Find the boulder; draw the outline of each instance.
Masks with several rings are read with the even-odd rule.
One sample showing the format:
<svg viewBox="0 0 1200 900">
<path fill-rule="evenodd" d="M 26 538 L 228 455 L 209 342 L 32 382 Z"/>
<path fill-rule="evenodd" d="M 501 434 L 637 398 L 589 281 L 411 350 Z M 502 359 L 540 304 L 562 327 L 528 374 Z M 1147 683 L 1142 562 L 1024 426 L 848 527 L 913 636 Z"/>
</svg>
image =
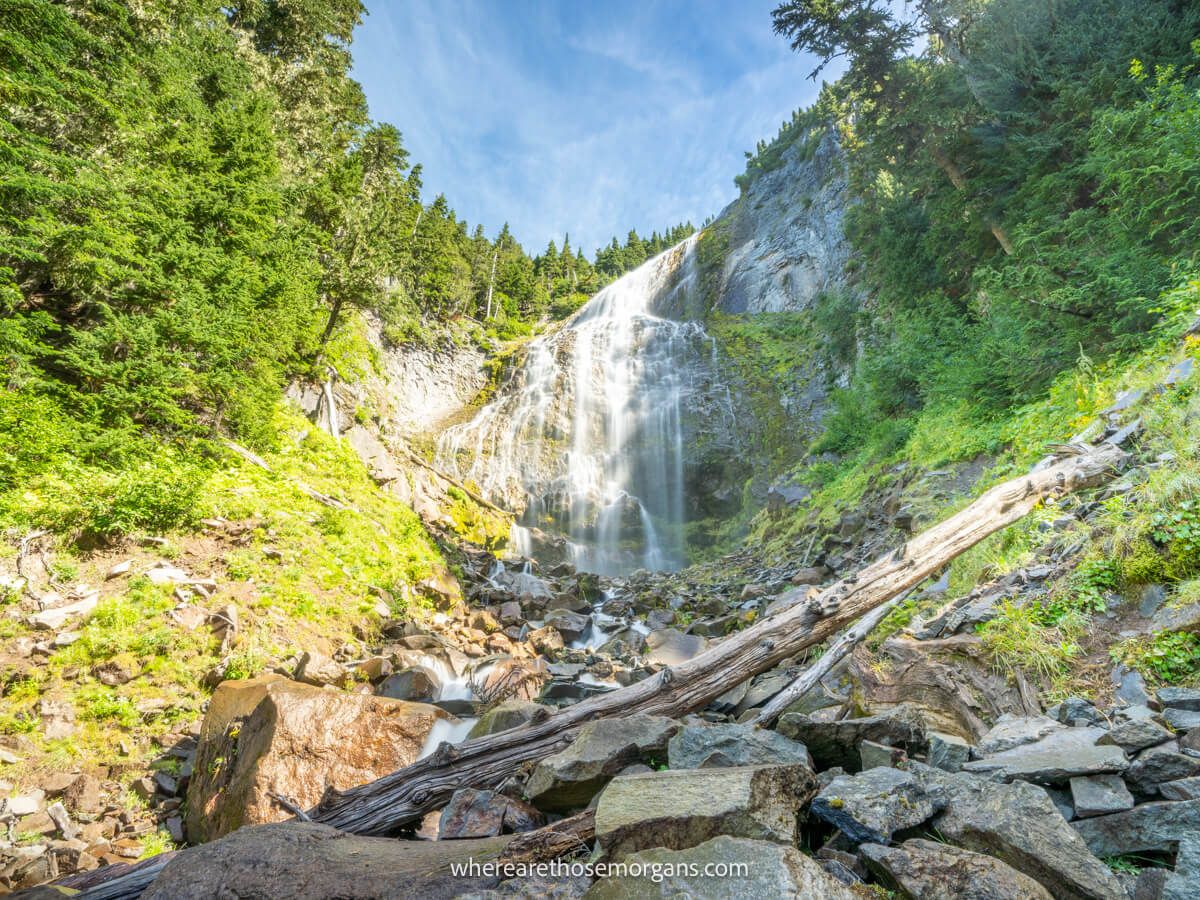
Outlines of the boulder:
<svg viewBox="0 0 1200 900">
<path fill-rule="evenodd" d="M 1161 744 L 1173 738 L 1173 733 L 1150 719 L 1134 719 L 1117 724 L 1098 740 L 1098 744 L 1118 746 L 1129 754 L 1145 748 Z"/>
<path fill-rule="evenodd" d="M 1100 898 L 1107 900 L 1125 900 L 1124 890 L 1109 868 L 1092 854 L 1085 843 L 1059 813 L 1045 791 L 1038 786 L 1020 781 L 1009 784 L 996 783 L 962 773 L 943 777 L 948 799 L 946 809 L 933 823 L 939 834 L 962 847 L 995 857 L 1036 880 L 1056 898 Z M 1103 817 L 1086 822 L 1104 821 Z"/>
<path fill-rule="evenodd" d="M 812 801 L 811 813 L 839 829 L 852 843 L 889 843 L 894 832 L 920 825 L 946 806 L 946 792 L 937 782 L 921 779 L 912 773 L 886 767 L 877 767 L 852 776 L 840 775 L 822 789 Z"/>
<path fill-rule="evenodd" d="M 569 643 L 578 640 L 591 630 L 592 622 L 590 617 L 567 609 L 557 609 L 546 615 L 543 626 L 554 628 L 561 636 L 563 640 Z"/>
<path fill-rule="evenodd" d="M 1200 712 L 1173 707 L 1167 707 L 1162 712 L 1162 719 L 1172 728 L 1179 731 L 1186 731 L 1200 728 Z"/>
<path fill-rule="evenodd" d="M 495 791 L 464 788 L 455 792 L 440 815 L 438 840 L 481 838 L 493 836 L 503 833 L 530 831 L 545 824 L 545 816 L 528 804 Z"/>
<path fill-rule="evenodd" d="M 708 640 L 698 635 L 685 634 L 673 628 L 668 628 L 650 632 L 646 637 L 646 652 L 644 662 L 649 665 L 675 666 L 694 657 L 704 650 Z"/>
<path fill-rule="evenodd" d="M 1200 800 L 1162 801 L 1140 804 L 1127 811 L 1077 821 L 1071 825 L 1097 857 L 1110 857 L 1149 851 L 1173 852 L 1180 839 L 1200 832 Z"/>
<path fill-rule="evenodd" d="M 294 676 L 296 680 L 314 686 L 335 685 L 342 685 L 346 683 L 349 677 L 349 673 L 343 665 L 317 651 L 306 651 L 301 655 L 296 667 Z"/>
<path fill-rule="evenodd" d="M 633 715 L 628 717 L 599 719 L 583 726 L 569 748 L 537 762 L 526 786 L 526 796 L 540 808 L 553 811 L 562 811 L 586 805 L 606 782 L 628 765 L 649 758 L 661 758 L 665 755 L 668 741 L 680 726 L 672 719 L 645 715 Z"/>
<path fill-rule="evenodd" d="M 800 763 L 813 767 L 812 760 L 805 746 L 776 732 L 747 725 L 729 724 L 684 727 L 670 739 L 668 746 L 668 764 L 671 769 L 687 769 Z"/>
<path fill-rule="evenodd" d="M 868 868 L 887 886 L 901 892 L 903 896 L 925 900 L 1052 900 L 1052 895 L 1038 882 L 1003 862 L 992 857 L 946 844 L 922 839 L 912 839 L 895 848 L 874 844 L 863 844 L 858 851 Z"/>
<path fill-rule="evenodd" d="M 794 848 L 771 842 L 722 835 L 684 850 L 651 849 L 628 855 L 624 861 L 630 866 L 640 866 L 640 875 L 626 874 L 604 878 L 596 882 L 584 896 L 584 900 L 665 900 L 669 898 L 705 897 L 714 900 L 749 900 L 790 897 L 812 900 L 855 900 L 859 895 L 827 874 L 817 862 Z M 737 866 L 740 874 L 719 879 L 703 873 L 715 866 Z M 654 871 L 667 873 L 658 882 L 644 873 Z"/>
<path fill-rule="evenodd" d="M 416 761 L 435 722 L 446 715 L 435 707 L 367 695 L 324 690 L 273 676 L 221 683 L 211 700 L 203 724 L 187 798 L 187 829 L 189 842 L 209 841 L 244 825 L 278 821 L 291 817 L 270 795 L 281 795 L 304 809 L 317 803 L 328 788 L 345 789 L 362 784 Z"/>
<path fill-rule="evenodd" d="M 840 766 L 848 771 L 858 771 L 860 767 L 860 744 L 864 739 L 889 746 L 900 746 L 910 751 L 924 746 L 926 742 L 924 726 L 919 716 L 913 711 L 902 706 L 883 714 L 864 718 L 825 722 L 797 713 L 788 713 L 781 717 L 777 726 L 778 732 L 805 745 L 820 769 Z"/>
<path fill-rule="evenodd" d="M 1079 727 L 1100 725 L 1104 721 L 1103 717 L 1091 702 L 1079 697 L 1071 697 L 1055 705 L 1045 712 L 1048 717 L 1068 726 Z"/>
<path fill-rule="evenodd" d="M 970 753 L 970 746 L 966 741 L 959 737 L 930 730 L 928 734 L 928 741 L 927 760 L 929 765 L 947 772 L 959 772 L 969 759 Z"/>
<path fill-rule="evenodd" d="M 476 722 L 467 735 L 468 739 L 486 736 L 528 724 L 541 712 L 546 708 L 534 702 L 522 700 L 506 700 L 483 713 Z"/>
<path fill-rule="evenodd" d="M 625 775 L 613 779 L 601 794 L 596 808 L 595 827 L 597 843 L 609 858 L 618 860 L 629 854 L 655 847 L 682 850 L 721 835 L 771 841 L 791 846 L 796 842 L 798 813 L 816 792 L 816 778 L 807 766 L 795 765 L 665 771 Z"/>
<path fill-rule="evenodd" d="M 1085 818 L 1117 812 L 1131 808 L 1134 804 L 1134 800 L 1120 775 L 1110 774 L 1090 776 L 1070 778 L 1070 784 L 1073 809 L 1077 818 Z"/>
<path fill-rule="evenodd" d="M 376 695 L 392 699 L 419 702 L 431 702 L 437 698 L 441 690 L 441 685 L 437 674 L 428 668 L 421 666 L 412 666 L 387 676 L 375 689 Z"/>
<path fill-rule="evenodd" d="M 1131 787 L 1140 794 L 1149 795 L 1157 794 L 1162 783 L 1200 775 L 1200 759 L 1178 752 L 1172 744 L 1143 751 L 1130 765 L 1125 777 Z"/>
<path fill-rule="evenodd" d="M 1106 733 L 1101 728 L 1080 727 L 1054 731 L 1039 740 L 986 756 L 980 760 L 966 763 L 962 770 L 973 773 L 984 773 L 1008 781 L 1018 779 L 1043 784 L 1061 784 L 1076 776 L 1122 772 L 1128 765 L 1124 752 L 1118 747 L 1110 745 L 1099 745 L 1095 742 Z"/>
<path fill-rule="evenodd" d="M 1193 632 L 1200 631 L 1200 602 L 1175 607 L 1164 607 L 1155 613 L 1148 630 L 1152 633 L 1157 633 L 1162 631 Z"/>
<path fill-rule="evenodd" d="M 408 841 L 351 835 L 321 824 L 290 822 L 245 828 L 209 844 L 187 849 L 172 858 L 141 896 L 142 900 L 208 900 L 215 897 L 267 898 L 274 900 L 307 900 L 318 897 L 335 897 L 341 900 L 373 900 L 396 897 L 419 897 L 423 900 L 448 900 L 470 891 L 492 888 L 499 880 L 498 875 L 452 873 L 451 867 L 473 861 L 482 864 L 495 860 L 511 839 L 507 836 L 468 841 Z"/>
</svg>

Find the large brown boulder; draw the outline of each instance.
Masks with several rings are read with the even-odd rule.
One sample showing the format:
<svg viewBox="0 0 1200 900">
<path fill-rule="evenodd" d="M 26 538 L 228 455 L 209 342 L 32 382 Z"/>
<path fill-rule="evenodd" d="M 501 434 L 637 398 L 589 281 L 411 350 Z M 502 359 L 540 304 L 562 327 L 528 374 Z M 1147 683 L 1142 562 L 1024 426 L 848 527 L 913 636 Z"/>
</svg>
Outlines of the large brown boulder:
<svg viewBox="0 0 1200 900">
<path fill-rule="evenodd" d="M 367 782 L 416 761 L 435 721 L 448 715 L 436 707 L 368 695 L 321 689 L 275 676 L 266 676 L 255 679 L 223 682 L 214 694 L 203 724 L 188 795 L 187 836 L 192 844 L 212 840 L 245 825 L 281 821 L 292 816 L 271 795 L 283 797 L 304 809 L 317 803 L 328 788 L 345 789 Z"/>
</svg>

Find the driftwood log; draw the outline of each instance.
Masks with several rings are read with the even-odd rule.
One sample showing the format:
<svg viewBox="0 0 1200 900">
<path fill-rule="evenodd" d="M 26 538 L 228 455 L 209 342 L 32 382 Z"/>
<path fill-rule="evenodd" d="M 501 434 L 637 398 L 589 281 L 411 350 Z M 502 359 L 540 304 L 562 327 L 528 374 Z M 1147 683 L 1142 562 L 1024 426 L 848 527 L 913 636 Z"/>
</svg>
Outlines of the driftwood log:
<svg viewBox="0 0 1200 900">
<path fill-rule="evenodd" d="M 1074 455 L 1046 459 L 1027 474 L 995 486 L 964 509 L 815 596 L 727 638 L 692 659 L 625 688 L 585 700 L 523 727 L 453 745 L 443 743 L 431 756 L 366 785 L 327 795 L 309 814 L 313 820 L 361 835 L 391 835 L 441 806 L 461 787 L 493 788 L 522 767 L 567 748 L 582 725 L 595 719 L 640 713 L 679 716 L 702 707 L 737 684 L 826 639 L 866 613 L 922 582 L 970 547 L 1023 517 L 1045 498 L 1098 484 L 1127 456 L 1114 442 L 1105 442 L 1093 447 L 1074 446 L 1063 451 Z"/>
</svg>

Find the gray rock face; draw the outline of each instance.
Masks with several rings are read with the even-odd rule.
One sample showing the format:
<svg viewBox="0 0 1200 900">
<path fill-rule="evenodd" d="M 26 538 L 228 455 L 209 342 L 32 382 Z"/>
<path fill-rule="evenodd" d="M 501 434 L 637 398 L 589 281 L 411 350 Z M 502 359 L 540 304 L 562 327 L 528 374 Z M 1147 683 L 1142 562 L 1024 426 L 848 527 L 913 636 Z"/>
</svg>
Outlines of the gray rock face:
<svg viewBox="0 0 1200 900">
<path fill-rule="evenodd" d="M 585 900 L 656 900 L 669 898 L 702 897 L 714 900 L 774 900 L 786 897 L 804 898 L 808 900 L 854 900 L 860 896 L 828 875 L 817 862 L 794 848 L 771 842 L 721 836 L 684 850 L 650 849 L 626 856 L 626 863 L 643 865 L 643 871 L 656 866 L 672 873 L 657 883 L 644 876 L 610 877 L 597 881 L 585 896 Z M 746 876 L 725 878 L 706 877 L 691 873 L 704 871 L 708 865 L 743 865 Z"/>
<path fill-rule="evenodd" d="M 788 713 L 781 717 L 777 726 L 779 733 L 805 744 L 820 769 L 840 766 L 848 771 L 857 771 L 860 767 L 860 743 L 865 740 L 889 746 L 900 746 L 909 749 L 924 746 L 926 741 L 924 726 L 919 716 L 905 708 L 901 707 L 876 716 L 832 722 L 821 722 L 797 713 Z"/>
<path fill-rule="evenodd" d="M 995 754 L 1040 740 L 1053 732 L 1061 730 L 1064 726 L 1056 721 L 1045 716 L 1013 716 L 1005 714 L 998 719 L 995 726 L 980 739 L 978 747 L 981 754 Z"/>
<path fill-rule="evenodd" d="M 948 808 L 933 822 L 939 833 L 960 846 L 995 857 L 1036 880 L 1056 898 L 1103 898 L 1107 900 L 1125 900 L 1125 892 L 1109 868 L 1089 852 L 1088 846 L 1057 811 L 1045 791 L 1034 785 L 1023 782 L 1004 784 L 986 781 L 962 773 L 945 777 L 943 782 L 948 792 Z M 1098 822 L 1110 817 L 1101 817 L 1083 823 Z"/>
<path fill-rule="evenodd" d="M 886 884 L 906 896 L 926 900 L 1052 900 L 1052 895 L 1036 881 L 997 859 L 949 845 L 921 839 L 912 839 L 895 848 L 874 844 L 863 844 L 858 852 L 870 869 Z"/>
<path fill-rule="evenodd" d="M 1126 778 L 1133 789 L 1141 794 L 1151 795 L 1158 792 L 1158 786 L 1163 783 L 1200 775 L 1200 759 L 1176 751 L 1174 745 L 1167 745 L 1143 751 L 1131 765 L 1126 773 Z"/>
<path fill-rule="evenodd" d="M 1200 832 L 1200 799 L 1179 802 L 1163 801 L 1141 804 L 1128 811 L 1079 821 L 1071 824 L 1097 857 L 1107 857 L 1147 851 L 1171 851 L 1181 839 Z"/>
<path fill-rule="evenodd" d="M 770 841 L 791 846 L 796 842 L 798 813 L 816 791 L 816 778 L 807 766 L 797 765 L 666 771 L 620 776 L 612 780 L 600 796 L 594 821 L 597 844 L 613 859 L 655 847 L 682 850 L 721 835 Z"/>
<path fill-rule="evenodd" d="M 539 808 L 558 811 L 586 805 L 610 778 L 629 765 L 651 756 L 665 757 L 668 740 L 680 728 L 676 721 L 661 717 L 636 715 L 617 719 L 599 719 L 584 726 L 569 748 L 538 762 L 526 786 L 526 794 Z"/>
<path fill-rule="evenodd" d="M 1167 607 L 1159 610 L 1153 617 L 1150 628 L 1153 632 L 1168 631 L 1194 632 L 1200 629 L 1200 603 L 1194 603 L 1181 607 Z"/>
<path fill-rule="evenodd" d="M 559 608 L 547 614 L 544 620 L 544 625 L 556 629 L 565 641 L 572 642 L 582 638 L 591 628 L 591 617 L 566 609 Z"/>
<path fill-rule="evenodd" d="M 1108 745 L 1097 745 L 1096 741 L 1105 734 L 1104 729 L 1090 728 L 1071 728 L 1053 732 L 1033 743 L 1025 744 L 963 765 L 964 771 L 980 774 L 987 774 L 1010 781 L 1016 779 L 1027 780 L 1042 784 L 1061 784 L 1076 776 L 1120 772 L 1129 765 L 1124 753 L 1119 747 Z"/>
<path fill-rule="evenodd" d="M 739 766 L 794 764 L 803 764 L 813 768 L 812 759 L 804 745 L 775 732 L 749 725 L 722 724 L 718 725 L 684 727 L 670 739 L 668 746 L 668 764 L 671 769 L 694 769 Z"/>
<path fill-rule="evenodd" d="M 857 843 L 889 843 L 894 832 L 920 825 L 946 806 L 946 794 L 939 784 L 923 781 L 910 773 L 891 768 L 881 767 L 865 771 L 857 775 L 837 777 L 813 799 L 811 813 L 836 827 L 851 841 Z"/>
<path fill-rule="evenodd" d="M 1168 707 L 1162 711 L 1162 716 L 1169 726 L 1180 731 L 1186 731 L 1200 728 L 1200 712 L 1172 707 Z"/>
<path fill-rule="evenodd" d="M 1070 778 L 1073 808 L 1077 817 L 1084 818 L 1118 812 L 1131 808 L 1135 803 L 1121 776 L 1112 774 Z"/>
<path fill-rule="evenodd" d="M 545 824 L 545 817 L 538 811 L 524 802 L 493 791 L 464 788 L 455 792 L 440 815 L 438 840 L 481 838 L 495 836 L 507 832 L 521 832 L 533 830 Z"/>
<path fill-rule="evenodd" d="M 499 880 L 495 877 L 451 875 L 450 866 L 471 859 L 481 862 L 495 859 L 511 838 L 501 837 L 467 841 L 403 841 L 350 835 L 321 824 L 289 822 L 244 828 L 214 842 L 191 848 L 172 858 L 141 897 L 151 900 L 209 900 L 214 897 L 269 898 L 276 900 L 307 900 L 314 897 L 336 897 L 348 900 L 375 900 L 382 897 L 420 897 L 435 900 L 456 897 L 465 891 L 490 888 Z"/>
<path fill-rule="evenodd" d="M 730 313 L 796 311 L 810 308 L 821 292 L 849 288 L 845 266 L 851 252 L 841 225 L 848 202 L 843 156 L 832 135 L 824 137 L 809 163 L 802 159 L 799 144 L 784 152 L 782 167 L 759 176 L 744 195 L 721 214 L 730 234 L 730 247 L 720 285 L 721 309 Z"/>
<path fill-rule="evenodd" d="M 1130 753 L 1166 742 L 1173 737 L 1172 733 L 1155 722 L 1147 719 L 1136 719 L 1118 724 L 1098 740 L 1097 744 L 1114 745 Z"/>
</svg>

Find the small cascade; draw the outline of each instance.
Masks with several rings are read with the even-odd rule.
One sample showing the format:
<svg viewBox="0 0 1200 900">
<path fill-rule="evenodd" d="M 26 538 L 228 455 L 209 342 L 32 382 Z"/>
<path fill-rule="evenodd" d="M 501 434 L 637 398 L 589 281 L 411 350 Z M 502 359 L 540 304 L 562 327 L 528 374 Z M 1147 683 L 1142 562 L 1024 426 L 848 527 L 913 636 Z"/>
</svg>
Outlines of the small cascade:
<svg viewBox="0 0 1200 900">
<path fill-rule="evenodd" d="M 637 569 L 672 570 L 687 564 L 683 527 L 686 520 L 685 421 L 688 399 L 715 383 L 715 344 L 698 322 L 678 320 L 696 281 L 696 234 L 604 288 L 560 328 L 529 343 L 524 361 L 497 397 L 469 421 L 447 430 L 438 441 L 438 465 L 475 484 L 491 499 L 523 514 L 511 533 L 515 551 L 532 556 L 532 527 L 564 535 L 569 558 L 579 569 L 613 576 Z M 715 401 L 732 418 L 727 389 Z"/>
</svg>

